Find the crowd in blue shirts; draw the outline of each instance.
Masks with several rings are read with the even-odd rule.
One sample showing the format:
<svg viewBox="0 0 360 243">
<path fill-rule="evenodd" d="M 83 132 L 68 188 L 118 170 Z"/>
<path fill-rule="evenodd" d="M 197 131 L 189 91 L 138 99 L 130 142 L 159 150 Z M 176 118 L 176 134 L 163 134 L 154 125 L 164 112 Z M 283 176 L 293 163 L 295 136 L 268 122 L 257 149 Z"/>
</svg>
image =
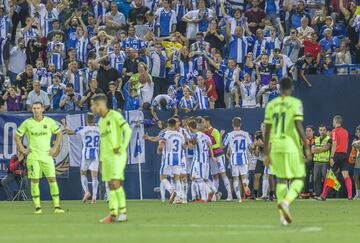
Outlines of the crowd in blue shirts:
<svg viewBox="0 0 360 243">
<path fill-rule="evenodd" d="M 308 74 L 348 74 L 347 65 L 360 63 L 360 44 L 359 40 L 360 22 L 360 2 L 353 0 L 114 0 L 0 0 L 0 65 L 1 77 L 0 110 L 16 111 L 28 109 L 34 101 L 42 101 L 48 110 L 63 110 L 68 111 L 89 110 L 91 97 L 98 93 L 105 93 L 108 97 L 109 108 L 121 110 L 176 108 L 187 112 L 198 109 L 210 109 L 220 107 L 232 107 L 247 108 L 264 107 L 268 101 L 279 95 L 278 80 L 290 76 L 296 81 L 303 82 L 311 88 L 311 82 L 308 78 Z"/>
</svg>

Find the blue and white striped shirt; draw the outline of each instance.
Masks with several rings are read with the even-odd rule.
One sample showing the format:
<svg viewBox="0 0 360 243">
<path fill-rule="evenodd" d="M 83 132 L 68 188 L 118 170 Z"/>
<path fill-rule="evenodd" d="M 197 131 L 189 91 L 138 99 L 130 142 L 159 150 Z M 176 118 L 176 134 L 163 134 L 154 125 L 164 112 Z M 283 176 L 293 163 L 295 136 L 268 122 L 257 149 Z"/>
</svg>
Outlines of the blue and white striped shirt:
<svg viewBox="0 0 360 243">
<path fill-rule="evenodd" d="M 150 51 L 150 56 L 151 68 L 150 73 L 152 77 L 163 78 L 165 78 L 166 73 L 166 69 L 165 64 L 167 60 L 167 57 L 165 51 L 158 52 L 154 51 L 152 51 L 151 53 Z"/>
<path fill-rule="evenodd" d="M 196 99 L 192 96 L 189 96 L 187 99 L 184 95 L 184 97 L 182 97 L 179 103 L 179 108 L 185 109 L 189 109 L 191 110 L 195 109 L 195 108 L 197 104 L 197 103 Z"/>
<path fill-rule="evenodd" d="M 117 54 L 114 52 L 109 53 L 109 59 L 111 66 L 117 70 L 121 75 L 123 67 L 125 61 L 127 57 L 127 56 L 124 51 L 120 51 L 119 54 Z"/>
<path fill-rule="evenodd" d="M 81 61 L 82 63 L 86 63 L 87 57 L 87 47 L 89 43 L 89 39 L 84 37 L 82 37 L 77 39 L 76 46 L 76 50 L 77 60 Z"/>
<path fill-rule="evenodd" d="M 209 107 L 209 101 L 207 96 L 206 87 L 200 88 L 198 85 L 195 89 L 194 94 L 194 96 L 198 105 L 198 109 L 208 109 Z"/>
<path fill-rule="evenodd" d="M 210 137 L 205 134 L 201 132 L 195 132 L 197 133 L 193 134 L 193 138 L 196 138 L 196 143 L 194 149 L 194 153 L 193 162 L 208 164 L 209 162 L 209 144 L 211 144 L 211 140 Z"/>
</svg>

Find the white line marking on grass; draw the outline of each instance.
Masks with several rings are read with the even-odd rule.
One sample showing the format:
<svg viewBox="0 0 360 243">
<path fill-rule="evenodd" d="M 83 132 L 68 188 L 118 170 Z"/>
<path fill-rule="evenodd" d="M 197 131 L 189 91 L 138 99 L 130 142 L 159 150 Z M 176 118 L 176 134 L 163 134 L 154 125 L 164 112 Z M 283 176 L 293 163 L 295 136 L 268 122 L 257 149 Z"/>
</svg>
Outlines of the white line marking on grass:
<svg viewBox="0 0 360 243">
<path fill-rule="evenodd" d="M 220 224 L 215 225 L 199 224 L 140 224 L 136 226 L 145 227 L 152 227 L 157 228 L 155 227 L 178 228 L 224 228 L 234 229 L 239 228 L 253 228 L 270 229 L 275 227 L 272 225 L 256 225 L 242 224 L 218 225 Z"/>
<path fill-rule="evenodd" d="M 322 227 L 312 226 L 314 227 L 306 227 L 302 229 L 300 229 L 300 232 L 305 232 L 303 233 L 307 232 L 305 233 L 314 232 L 318 232 L 322 231 Z"/>
</svg>

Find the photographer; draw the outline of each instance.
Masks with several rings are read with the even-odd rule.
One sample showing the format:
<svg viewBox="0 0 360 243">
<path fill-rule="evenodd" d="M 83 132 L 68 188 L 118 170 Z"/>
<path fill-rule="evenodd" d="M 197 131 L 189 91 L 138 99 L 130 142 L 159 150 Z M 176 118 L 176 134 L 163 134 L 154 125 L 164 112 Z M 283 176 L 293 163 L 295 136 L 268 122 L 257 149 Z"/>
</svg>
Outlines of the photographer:
<svg viewBox="0 0 360 243">
<path fill-rule="evenodd" d="M 66 93 L 61 97 L 60 104 L 60 108 L 66 111 L 80 111 L 81 107 L 81 101 L 80 103 L 81 98 L 80 94 L 74 92 L 74 86 L 72 83 L 68 83 L 66 86 Z"/>
<path fill-rule="evenodd" d="M 24 155 L 19 152 L 11 158 L 9 162 L 8 173 L 1 181 L 1 184 L 7 196 L 8 201 L 13 199 L 12 191 L 11 193 L 9 186 L 12 181 L 15 181 L 18 185 L 19 188 L 21 188 L 21 178 L 23 181 L 23 185 L 25 190 L 24 190 L 27 195 L 29 195 L 28 190 L 28 179 L 26 173 L 26 168 Z"/>
</svg>

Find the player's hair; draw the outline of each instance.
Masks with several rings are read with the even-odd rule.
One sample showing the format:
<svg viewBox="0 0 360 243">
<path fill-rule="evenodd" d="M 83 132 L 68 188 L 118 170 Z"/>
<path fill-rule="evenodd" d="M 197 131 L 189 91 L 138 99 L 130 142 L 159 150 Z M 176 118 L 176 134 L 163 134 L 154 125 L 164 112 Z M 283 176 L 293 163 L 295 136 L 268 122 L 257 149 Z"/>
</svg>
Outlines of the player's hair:
<svg viewBox="0 0 360 243">
<path fill-rule="evenodd" d="M 210 116 L 203 116 L 203 120 L 204 118 L 207 122 L 211 123 L 211 121 L 212 121 Z"/>
<path fill-rule="evenodd" d="M 172 118 L 171 118 L 167 120 L 167 123 L 169 128 L 174 128 L 176 125 L 176 121 L 177 123 L 176 119 Z"/>
<path fill-rule="evenodd" d="M 280 83 L 280 86 L 281 90 L 289 90 L 293 88 L 293 82 L 291 78 L 285 77 L 286 78 L 282 78 L 279 83 Z"/>
<path fill-rule="evenodd" d="M 241 118 L 239 117 L 235 117 L 232 119 L 232 123 L 233 127 L 240 127 L 241 125 Z"/>
<path fill-rule="evenodd" d="M 197 122 L 195 120 L 191 120 L 188 122 L 188 126 L 193 129 L 196 129 L 197 127 Z"/>
<path fill-rule="evenodd" d="M 108 85 L 110 86 L 111 85 L 117 86 L 116 85 L 114 81 L 110 81 Z"/>
<path fill-rule="evenodd" d="M 314 130 L 312 125 L 308 125 L 307 124 L 306 129 L 311 128 L 309 129 Z"/>
<path fill-rule="evenodd" d="M 32 106 L 40 104 L 42 107 L 43 105 L 44 104 L 40 101 L 36 101 L 32 103 Z"/>
<path fill-rule="evenodd" d="M 95 95 L 90 99 L 94 102 L 102 101 L 106 103 L 107 101 L 107 96 L 104 94 L 97 94 Z"/>
<path fill-rule="evenodd" d="M 172 116 L 172 118 L 177 119 L 181 120 L 179 119 L 181 119 L 179 115 L 176 114 Z"/>
<path fill-rule="evenodd" d="M 327 131 L 327 126 L 323 123 L 319 125 L 319 128 L 326 128 Z"/>
<path fill-rule="evenodd" d="M 90 124 L 93 124 L 95 121 L 95 117 L 93 113 L 88 112 L 87 115 L 86 120 L 87 118 L 87 122 Z"/>
<path fill-rule="evenodd" d="M 162 108 L 165 107 L 166 107 L 167 103 L 166 99 L 165 98 L 161 98 L 159 102 L 159 103 Z"/>
<path fill-rule="evenodd" d="M 360 131 L 360 125 L 356 127 L 356 131 Z"/>
<path fill-rule="evenodd" d="M 335 122 L 341 125 L 342 125 L 343 121 L 343 117 L 339 115 L 337 115 L 333 118 L 335 121 Z"/>
</svg>

